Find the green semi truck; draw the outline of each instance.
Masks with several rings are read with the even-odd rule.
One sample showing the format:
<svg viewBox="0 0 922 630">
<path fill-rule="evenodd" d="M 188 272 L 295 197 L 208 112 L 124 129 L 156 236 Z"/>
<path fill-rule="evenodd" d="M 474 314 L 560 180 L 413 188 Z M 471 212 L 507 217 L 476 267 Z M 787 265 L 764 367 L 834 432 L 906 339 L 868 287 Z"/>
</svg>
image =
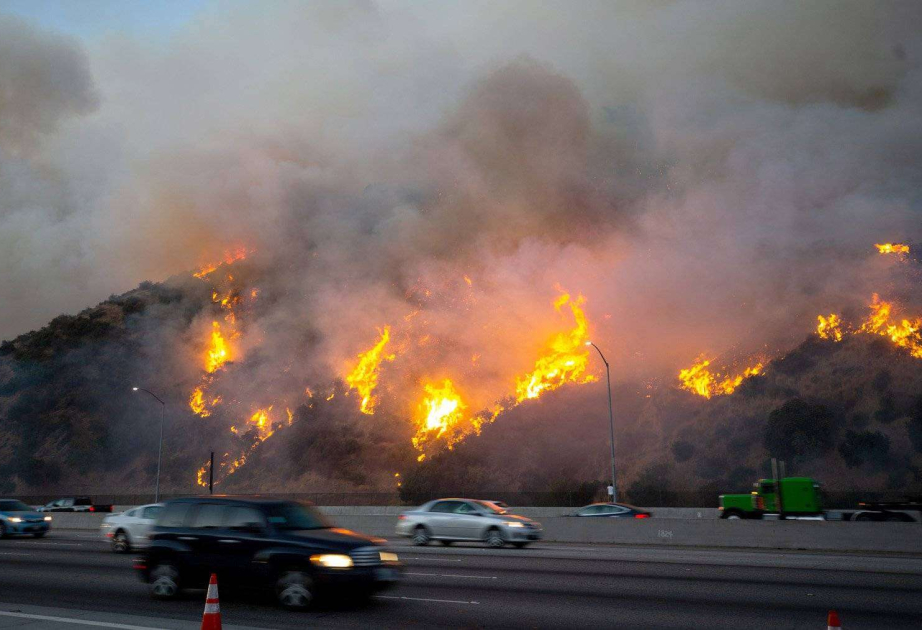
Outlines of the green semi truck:
<svg viewBox="0 0 922 630">
<path fill-rule="evenodd" d="M 916 499 L 899 502 L 860 502 L 857 510 L 828 512 L 823 508 L 821 485 L 813 479 L 806 477 L 784 477 L 780 479 L 760 479 L 754 485 L 754 490 L 748 494 L 724 494 L 719 496 L 720 517 L 724 519 L 759 519 L 766 518 L 816 520 L 881 521 L 911 522 L 915 520 L 907 511 L 922 512 L 922 502 Z"/>
</svg>

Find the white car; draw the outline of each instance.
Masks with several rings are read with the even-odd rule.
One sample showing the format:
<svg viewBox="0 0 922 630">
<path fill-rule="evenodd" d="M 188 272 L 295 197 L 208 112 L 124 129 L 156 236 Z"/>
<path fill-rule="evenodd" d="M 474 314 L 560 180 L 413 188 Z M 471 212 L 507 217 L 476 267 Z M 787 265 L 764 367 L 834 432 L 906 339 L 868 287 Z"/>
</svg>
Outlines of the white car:
<svg viewBox="0 0 922 630">
<path fill-rule="evenodd" d="M 158 515 L 163 508 L 163 504 L 149 504 L 133 508 L 122 513 L 110 515 L 105 517 L 100 527 L 100 535 L 111 542 L 113 551 L 117 553 L 126 553 L 131 550 L 146 547 L 149 543 L 149 535 Z"/>
</svg>

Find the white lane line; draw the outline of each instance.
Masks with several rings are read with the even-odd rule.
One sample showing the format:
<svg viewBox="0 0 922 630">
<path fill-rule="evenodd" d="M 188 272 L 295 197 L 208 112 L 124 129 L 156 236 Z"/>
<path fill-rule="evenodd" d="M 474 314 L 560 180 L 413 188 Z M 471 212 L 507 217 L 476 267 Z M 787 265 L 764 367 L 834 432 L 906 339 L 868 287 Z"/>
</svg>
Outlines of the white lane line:
<svg viewBox="0 0 922 630">
<path fill-rule="evenodd" d="M 448 600 L 440 599 L 420 598 L 400 596 L 386 596 L 380 595 L 376 598 L 383 599 L 389 599 L 413 601 L 444 603 L 479 605 L 479 602 L 475 601 Z"/>
<path fill-rule="evenodd" d="M 0 556 L 30 556 L 34 554 L 23 552 L 0 552 Z"/>
<path fill-rule="evenodd" d="M 138 626 L 125 624 L 102 622 L 71 618 L 12 612 L 0 611 L 0 616 L 47 621 L 51 621 L 70 624 L 121 629 L 122 630 L 157 630 L 156 627 L 148 626 Z"/>
<path fill-rule="evenodd" d="M 460 559 L 431 558 L 412 557 L 405 557 L 404 560 L 419 560 L 423 561 L 446 562 L 457 562 L 459 563 L 463 561 Z"/>
<path fill-rule="evenodd" d="M 32 542 L 29 544 L 38 545 L 46 545 L 67 546 L 83 546 L 83 543 L 74 543 L 52 542 Z"/>
<path fill-rule="evenodd" d="M 474 579 L 497 579 L 497 576 L 483 576 L 469 575 L 447 574 L 419 573 L 420 572 L 404 572 L 404 575 L 426 576 L 435 577 L 467 578 Z"/>
</svg>

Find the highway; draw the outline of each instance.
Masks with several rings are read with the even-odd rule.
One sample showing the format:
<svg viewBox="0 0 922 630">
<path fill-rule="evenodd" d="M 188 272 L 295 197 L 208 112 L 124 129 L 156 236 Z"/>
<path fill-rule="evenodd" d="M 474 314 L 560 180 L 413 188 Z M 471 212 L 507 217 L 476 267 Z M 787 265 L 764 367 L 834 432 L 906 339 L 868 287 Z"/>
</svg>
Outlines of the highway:
<svg viewBox="0 0 922 630">
<path fill-rule="evenodd" d="M 906 555 L 828 554 L 820 553 L 544 544 L 525 549 L 490 550 L 473 545 L 412 547 L 395 540 L 393 545 L 405 563 L 405 582 L 363 606 L 339 602 L 308 613 L 291 613 L 275 607 L 269 597 L 258 593 L 220 589 L 224 626 L 259 628 L 343 627 L 576 628 L 626 626 L 641 628 L 824 628 L 828 609 L 837 609 L 845 628 L 919 628 L 922 624 L 922 557 Z M 197 628 L 201 618 L 205 593 L 193 591 L 179 602 L 152 601 L 131 567 L 131 556 L 114 555 L 92 532 L 54 531 L 43 539 L 9 539 L 0 541 L 0 628 L 86 628 L 92 626 L 37 620 L 41 616 L 105 621 L 104 627 Z"/>
</svg>

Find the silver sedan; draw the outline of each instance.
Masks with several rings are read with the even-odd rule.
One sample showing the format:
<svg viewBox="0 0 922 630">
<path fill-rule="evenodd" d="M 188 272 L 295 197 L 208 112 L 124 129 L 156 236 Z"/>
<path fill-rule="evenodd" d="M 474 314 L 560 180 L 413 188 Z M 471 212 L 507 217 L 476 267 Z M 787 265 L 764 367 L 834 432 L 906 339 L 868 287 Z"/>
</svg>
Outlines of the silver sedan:
<svg viewBox="0 0 922 630">
<path fill-rule="evenodd" d="M 469 499 L 440 499 L 429 502 L 414 510 L 402 513 L 398 518 L 396 534 L 411 538 L 416 545 L 426 545 L 432 540 L 437 540 L 447 545 L 457 541 L 481 541 L 494 548 L 502 547 L 508 543 L 520 548 L 542 538 L 542 528 L 540 524 L 527 518 L 511 514 L 491 502 Z"/>
</svg>

